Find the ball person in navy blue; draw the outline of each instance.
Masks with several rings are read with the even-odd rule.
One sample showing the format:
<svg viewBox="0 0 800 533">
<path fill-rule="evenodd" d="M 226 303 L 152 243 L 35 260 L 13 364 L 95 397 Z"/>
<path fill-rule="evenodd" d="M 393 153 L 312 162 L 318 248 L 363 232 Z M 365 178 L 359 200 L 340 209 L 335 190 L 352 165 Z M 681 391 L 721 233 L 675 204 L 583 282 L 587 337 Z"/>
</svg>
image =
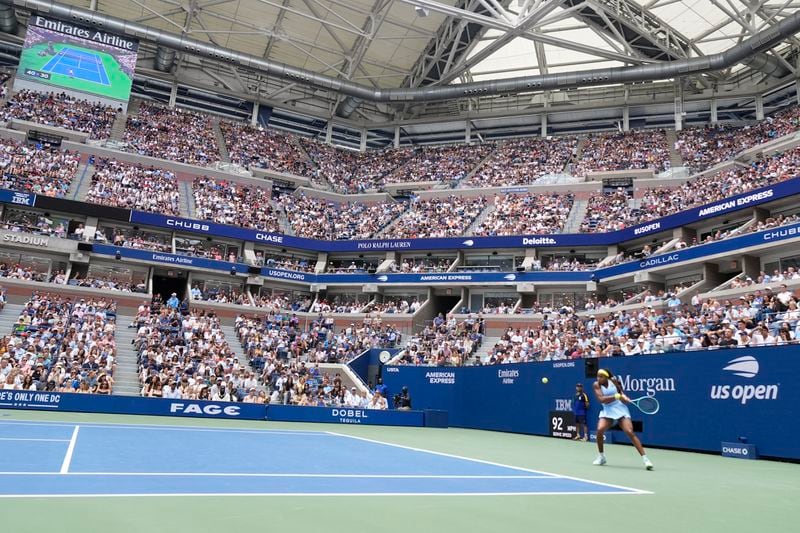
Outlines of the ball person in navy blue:
<svg viewBox="0 0 800 533">
<path fill-rule="evenodd" d="M 589 405 L 589 397 L 584 391 L 582 383 L 577 383 L 574 398 L 573 396 L 572 407 L 575 418 L 576 428 L 576 434 L 573 440 L 579 440 L 588 441 L 588 437 L 589 433 L 587 421 L 587 416 Z"/>
</svg>

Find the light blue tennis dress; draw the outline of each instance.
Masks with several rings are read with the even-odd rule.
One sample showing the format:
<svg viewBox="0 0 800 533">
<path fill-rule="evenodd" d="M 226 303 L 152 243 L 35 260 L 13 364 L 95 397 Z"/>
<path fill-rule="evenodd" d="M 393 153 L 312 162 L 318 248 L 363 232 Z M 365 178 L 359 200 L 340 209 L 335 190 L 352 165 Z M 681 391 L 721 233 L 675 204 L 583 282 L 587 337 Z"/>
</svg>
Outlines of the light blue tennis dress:
<svg viewBox="0 0 800 533">
<path fill-rule="evenodd" d="M 616 400 L 609 403 L 603 404 L 598 418 L 610 418 L 608 419 L 618 420 L 622 418 L 631 418 L 629 407 L 620 400 Z M 603 396 L 612 396 L 618 392 L 616 387 L 610 382 L 605 386 L 600 385 L 601 391 Z"/>
</svg>

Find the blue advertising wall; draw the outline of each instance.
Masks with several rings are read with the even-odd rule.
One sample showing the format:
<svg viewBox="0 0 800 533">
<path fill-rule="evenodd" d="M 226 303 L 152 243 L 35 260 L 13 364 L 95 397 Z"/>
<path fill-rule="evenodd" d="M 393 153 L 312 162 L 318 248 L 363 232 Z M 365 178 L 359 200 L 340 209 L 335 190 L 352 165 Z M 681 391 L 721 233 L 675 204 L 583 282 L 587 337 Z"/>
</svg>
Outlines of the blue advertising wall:
<svg viewBox="0 0 800 533">
<path fill-rule="evenodd" d="M 348 252 L 483 249 L 570 246 L 598 246 L 616 244 L 762 204 L 795 195 L 800 193 L 800 178 L 794 178 L 776 184 L 764 187 L 618 231 L 592 234 L 566 234 L 441 238 L 334 241 L 322 241 L 197 220 L 131 210 L 129 216 L 131 223 L 214 236 L 250 241 L 263 244 L 320 252 Z M 36 206 L 36 194 L 0 189 L 0 202 L 31 206 Z"/>
<path fill-rule="evenodd" d="M 312 251 L 337 252 L 402 251 L 454 249 L 478 249 L 569 246 L 592 246 L 616 244 L 750 207 L 800 193 L 800 177 L 764 187 L 662 218 L 613 232 L 592 234 L 568 234 L 441 238 L 334 241 L 322 241 L 279 234 L 208 222 L 135 211 L 131 211 L 130 222 L 134 223 L 202 234 Z"/>
<path fill-rule="evenodd" d="M 124 396 L 111 396 L 33 391 L 0 390 L 0 409 L 29 409 L 51 411 L 80 412 L 94 412 L 116 414 L 128 414 L 166 416 L 179 416 L 257 420 L 265 420 L 265 405 L 189 400 L 178 400 Z"/>
<path fill-rule="evenodd" d="M 645 259 L 590 271 L 568 272 L 556 272 L 542 271 L 507 273 L 503 272 L 482 273 L 478 272 L 421 274 L 316 274 L 263 267 L 260 275 L 269 278 L 301 283 L 348 284 L 354 285 L 371 284 L 395 284 L 482 283 L 519 283 L 523 282 L 542 283 L 583 283 L 593 280 L 602 280 L 639 271 L 723 253 L 727 253 L 762 244 L 769 244 L 800 237 L 800 224 L 793 224 L 772 229 L 649 257 Z M 121 257 L 170 264 L 178 266 L 202 268 L 227 272 L 234 266 L 239 273 L 248 273 L 248 265 L 166 253 L 95 244 L 92 249 L 94 253 L 109 255 L 120 253 Z"/>
<path fill-rule="evenodd" d="M 373 425 L 385 425 L 415 427 L 422 427 L 424 423 L 424 413 L 420 411 L 374 410 L 346 407 L 307 407 L 283 405 L 269 405 L 267 409 L 267 420 L 274 421 L 350 424 Z"/>
<path fill-rule="evenodd" d="M 250 420 L 263 420 L 297 422 L 306 422 L 423 427 L 425 418 L 423 411 L 382 411 L 350 408 L 306 407 L 279 405 L 265 405 L 180 399 L 164 399 L 127 396 L 110 396 L 34 391 L 0 390 L 0 409 L 26 409 L 62 412 L 89 412 L 115 414 L 193 417 Z"/>
<path fill-rule="evenodd" d="M 631 398 L 653 393 L 662 407 L 654 416 L 643 415 L 631 407 L 632 418 L 642 422 L 641 438 L 646 445 L 719 452 L 722 442 L 739 442 L 740 437 L 756 446 L 761 456 L 800 459 L 800 431 L 793 422 L 793 409 L 800 401 L 800 390 L 794 384 L 800 376 L 800 360 L 797 347 L 752 348 L 603 359 L 598 363 L 619 376 Z M 549 412 L 561 408 L 570 401 L 578 381 L 589 391 L 594 380 L 585 378 L 584 360 L 463 368 L 385 367 L 383 373 L 385 383 L 393 390 L 408 385 L 414 409 L 447 409 L 451 426 L 545 435 L 549 434 Z M 600 406 L 593 400 L 590 409 L 590 428 L 595 430 Z M 548 377 L 548 385 L 541 382 L 541 377 Z"/>
</svg>

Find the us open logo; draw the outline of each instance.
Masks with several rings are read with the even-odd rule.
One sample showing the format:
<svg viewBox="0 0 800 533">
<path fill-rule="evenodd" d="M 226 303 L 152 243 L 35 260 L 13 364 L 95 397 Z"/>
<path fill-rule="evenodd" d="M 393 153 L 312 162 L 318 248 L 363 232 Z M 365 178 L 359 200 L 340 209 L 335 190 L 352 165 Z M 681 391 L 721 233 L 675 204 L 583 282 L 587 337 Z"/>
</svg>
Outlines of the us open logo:
<svg viewBox="0 0 800 533">
<path fill-rule="evenodd" d="M 777 400 L 780 384 L 736 384 L 734 385 L 711 385 L 710 398 L 714 400 L 726 400 L 731 399 L 739 401 L 743 406 L 752 400 Z M 753 379 L 757 377 L 761 368 L 757 359 L 752 356 L 742 356 L 729 361 L 723 370 L 735 376 L 747 379 Z"/>
</svg>

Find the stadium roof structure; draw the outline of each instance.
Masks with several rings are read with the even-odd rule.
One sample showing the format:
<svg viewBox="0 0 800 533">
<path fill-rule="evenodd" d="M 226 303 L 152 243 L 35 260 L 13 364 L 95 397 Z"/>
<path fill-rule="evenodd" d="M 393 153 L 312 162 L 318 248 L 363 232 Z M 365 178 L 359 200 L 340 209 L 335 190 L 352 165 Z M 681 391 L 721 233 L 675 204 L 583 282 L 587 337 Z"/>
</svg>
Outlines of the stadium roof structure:
<svg viewBox="0 0 800 533">
<path fill-rule="evenodd" d="M 357 128 L 379 125 L 440 123 L 449 121 L 507 119 L 548 109 L 617 106 L 649 97 L 652 104 L 674 105 L 676 94 L 686 101 L 690 113 L 692 97 L 705 100 L 715 97 L 745 98 L 730 107 L 755 109 L 751 96 L 793 85 L 797 77 L 799 43 L 796 26 L 769 46 L 720 69 L 686 69 L 674 75 L 619 82 L 601 77 L 589 83 L 515 86 L 512 90 L 466 90 L 443 99 L 425 97 L 441 88 L 504 83 L 521 77 L 564 76 L 591 70 L 671 65 L 681 61 L 710 59 L 796 16 L 800 2 L 796 0 L 61 0 L 0 0 L 2 7 L 13 4 L 21 18 L 31 10 L 57 13 L 66 6 L 76 7 L 74 20 L 100 25 L 103 18 L 120 19 L 153 31 L 129 30 L 143 40 L 137 72 L 144 78 L 201 89 L 297 112 L 323 121 L 333 119 Z M 223 54 L 199 53 L 191 47 L 170 47 L 152 37 L 157 33 L 180 39 L 194 39 L 214 49 L 291 67 L 295 75 L 279 75 L 280 69 L 247 68 Z M 362 88 L 364 96 L 313 82 L 320 76 Z M 413 98 L 387 97 L 397 89 L 418 90 Z M 369 98 L 369 90 L 388 96 L 380 99 Z"/>
</svg>

